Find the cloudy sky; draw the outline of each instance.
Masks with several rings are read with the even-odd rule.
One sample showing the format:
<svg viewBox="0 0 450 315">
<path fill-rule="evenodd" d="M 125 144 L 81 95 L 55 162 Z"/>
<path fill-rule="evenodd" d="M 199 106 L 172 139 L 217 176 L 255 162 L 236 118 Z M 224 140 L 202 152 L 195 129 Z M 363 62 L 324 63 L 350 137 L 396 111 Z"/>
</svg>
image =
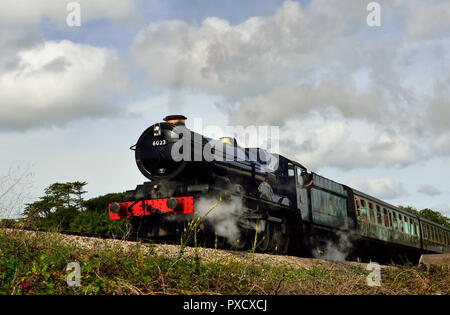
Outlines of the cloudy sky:
<svg viewBox="0 0 450 315">
<path fill-rule="evenodd" d="M 450 216 L 450 2 L 437 0 L 381 0 L 381 27 L 369 27 L 367 23 L 367 0 L 316 0 L 294 1 L 270 0 L 157 0 L 78 0 L 81 7 L 81 27 L 69 27 L 66 22 L 68 0 L 1 0 L 0 25 L 0 176 L 18 168 L 33 172 L 32 186 L 27 185 L 29 202 L 41 194 L 44 187 L 54 182 L 81 180 L 88 182 L 89 197 L 131 189 L 145 180 L 135 165 L 133 152 L 129 150 L 144 129 L 168 114 L 181 113 L 191 118 L 200 117 L 212 125 L 280 125 L 280 152 L 312 170 L 397 205 L 411 205 L 417 208 L 432 207 Z"/>
</svg>

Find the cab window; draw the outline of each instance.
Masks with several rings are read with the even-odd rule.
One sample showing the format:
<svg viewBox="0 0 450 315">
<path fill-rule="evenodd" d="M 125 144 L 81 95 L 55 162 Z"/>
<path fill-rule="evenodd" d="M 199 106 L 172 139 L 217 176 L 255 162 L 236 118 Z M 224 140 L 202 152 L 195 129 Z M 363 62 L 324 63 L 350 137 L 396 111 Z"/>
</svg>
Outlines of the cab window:
<svg viewBox="0 0 450 315">
<path fill-rule="evenodd" d="M 296 167 L 295 168 L 297 175 L 297 184 L 301 186 L 305 184 L 306 184 L 308 183 L 303 183 L 302 172 L 304 170 L 300 169 L 302 168 Z"/>
<path fill-rule="evenodd" d="M 288 163 L 288 176 L 290 177 L 295 176 L 294 167 L 295 166 L 291 163 Z"/>
</svg>

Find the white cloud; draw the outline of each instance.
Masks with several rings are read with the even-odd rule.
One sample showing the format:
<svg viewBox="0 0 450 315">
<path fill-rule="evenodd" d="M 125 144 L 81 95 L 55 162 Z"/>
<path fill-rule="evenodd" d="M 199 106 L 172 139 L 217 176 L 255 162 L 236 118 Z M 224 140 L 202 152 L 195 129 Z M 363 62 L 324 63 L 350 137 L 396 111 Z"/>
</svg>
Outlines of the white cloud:
<svg viewBox="0 0 450 315">
<path fill-rule="evenodd" d="M 343 169 L 370 168 L 380 165 L 391 167 L 396 166 L 402 167 L 413 163 L 422 154 L 417 145 L 406 136 L 389 129 L 380 132 L 376 125 L 355 120 L 345 120 L 339 115 L 325 119 L 316 114 L 306 116 L 302 119 L 289 120 L 280 131 L 280 147 L 281 153 L 300 162 L 309 168 L 316 169 L 326 166 L 336 167 Z"/>
<path fill-rule="evenodd" d="M 450 156 L 450 132 L 446 132 L 436 136 L 431 142 L 431 146 L 435 152 L 439 153 L 438 154 Z"/>
<path fill-rule="evenodd" d="M 425 2 L 409 1 L 415 4 L 409 6 L 410 15 L 407 21 L 407 30 L 412 36 L 425 37 L 450 36 L 450 3 L 447 1 L 429 1 Z"/>
<path fill-rule="evenodd" d="M 117 111 L 119 105 L 115 97 L 126 87 L 127 81 L 122 67 L 114 51 L 107 49 L 78 44 L 68 41 L 55 42 L 51 41 L 42 42 L 29 47 L 18 47 L 13 55 L 8 55 L 6 60 L 0 52 L 0 68 L 4 68 L 0 73 L 0 129 L 13 130 L 45 125 L 62 124 L 81 118 L 109 116 Z"/>
<path fill-rule="evenodd" d="M 450 63 L 445 57 L 450 50 L 450 42 L 444 38 L 432 41 L 422 38 L 405 26 L 409 18 L 421 20 L 418 2 L 398 1 L 382 1 L 382 28 L 369 28 L 366 23 L 366 4 L 353 1 L 334 1 L 314 0 L 305 5 L 286 0 L 271 17 L 252 17 L 237 25 L 231 25 L 227 20 L 207 17 L 199 27 L 183 21 L 166 21 L 150 24 L 137 35 L 131 50 L 135 60 L 149 72 L 152 82 L 175 89 L 189 88 L 222 97 L 225 101 L 221 106 L 234 124 L 269 124 L 284 125 L 288 120 L 301 119 L 314 111 L 325 117 L 330 108 L 334 108 L 346 119 L 356 119 L 374 124 L 380 137 L 348 144 L 340 157 L 351 156 L 355 145 L 364 148 L 359 156 L 365 157 L 358 165 L 375 166 L 378 160 L 404 165 L 432 155 L 417 154 L 413 144 L 420 142 L 424 149 L 436 150 L 430 139 L 436 139 L 436 132 L 450 129 L 445 118 L 449 115 L 447 94 L 434 93 L 447 85 L 448 73 L 444 70 Z M 336 147 L 343 141 L 336 138 L 332 145 Z M 439 22 L 439 30 L 445 27 L 445 22 Z M 429 32 L 439 32 L 434 26 Z M 316 141 L 316 146 L 327 146 Z"/>
<path fill-rule="evenodd" d="M 331 107 L 337 107 L 342 114 L 347 117 L 356 117 L 360 118 L 371 117 L 376 120 L 380 120 L 384 117 L 388 117 L 389 113 L 384 105 L 381 91 L 375 87 L 371 88 L 369 92 L 360 93 L 356 91 L 356 87 L 346 82 L 340 82 L 332 80 L 326 80 L 317 85 L 303 84 L 298 86 L 284 87 L 272 90 L 270 94 L 265 94 L 252 98 L 244 99 L 241 103 L 238 111 L 234 112 L 232 120 L 237 123 L 247 124 L 250 120 L 253 123 L 269 123 L 283 125 L 287 118 L 298 117 L 302 117 L 311 110 L 324 112 Z"/>
<path fill-rule="evenodd" d="M 36 1 L 24 0 L 2 0 L 0 14 L 0 26 L 6 26 L 10 27 L 24 25 L 31 25 L 40 23 L 45 17 L 64 24 L 67 16 L 70 12 L 66 9 L 67 4 L 73 1 L 49 0 L 40 0 Z M 106 0 L 75 0 L 81 5 L 82 21 L 99 18 L 123 19 L 134 15 L 136 8 L 136 1 L 132 0 L 115 0 L 114 2 Z"/>
<path fill-rule="evenodd" d="M 237 25 L 231 25 L 228 21 L 214 17 L 205 19 L 200 27 L 192 26 L 183 21 L 165 21 L 152 24 L 140 32 L 136 38 L 132 49 L 135 59 L 146 68 L 155 82 L 176 87 L 183 86 L 191 87 L 212 93 L 222 94 L 231 99 L 247 96 L 252 96 L 296 80 L 299 69 L 303 68 L 306 75 L 309 67 L 317 66 L 317 55 L 322 48 L 334 41 L 335 35 L 349 31 L 348 23 L 359 15 L 352 10 L 345 16 L 347 20 L 335 14 L 325 2 L 316 0 L 309 8 L 310 16 L 298 2 L 286 1 L 274 15 L 266 18 L 260 17 L 253 17 Z M 340 3 L 335 6 L 349 9 L 350 3 Z"/>
<path fill-rule="evenodd" d="M 402 185 L 391 178 L 380 178 L 372 179 L 358 178 L 354 178 L 349 181 L 349 186 L 357 189 L 375 197 L 382 199 L 395 199 L 403 195 L 405 191 Z"/>
<path fill-rule="evenodd" d="M 434 196 L 441 195 L 443 192 L 437 188 L 431 185 L 427 184 L 424 184 L 420 186 L 418 190 L 419 193 L 424 194 L 430 196 Z"/>
</svg>

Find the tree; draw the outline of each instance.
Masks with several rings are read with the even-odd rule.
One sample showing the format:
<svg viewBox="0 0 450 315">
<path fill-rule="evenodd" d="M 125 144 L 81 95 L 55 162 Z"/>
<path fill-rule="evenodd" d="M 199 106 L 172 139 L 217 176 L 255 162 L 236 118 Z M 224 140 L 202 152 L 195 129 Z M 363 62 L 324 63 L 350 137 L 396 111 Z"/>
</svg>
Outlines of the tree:
<svg viewBox="0 0 450 315">
<path fill-rule="evenodd" d="M 416 211 L 418 210 L 410 206 L 400 206 L 402 205 L 399 206 L 397 207 L 403 210 L 407 211 L 415 215 L 420 215 L 419 212 L 420 211 Z"/>
<path fill-rule="evenodd" d="M 26 206 L 22 214 L 27 217 L 27 221 L 33 226 L 36 226 L 38 221 L 40 225 L 47 227 L 69 228 L 70 224 L 77 214 L 84 209 L 84 202 L 83 195 L 87 192 L 82 189 L 88 184 L 85 182 L 69 182 L 65 183 L 53 183 L 44 190 L 45 195 L 40 197 L 38 201 L 28 204 Z"/>
<path fill-rule="evenodd" d="M 419 211 L 416 209 L 410 206 L 404 207 L 405 206 L 400 206 L 398 207 L 409 212 L 413 214 L 417 215 L 434 222 L 445 226 L 450 228 L 450 218 L 446 217 L 439 212 L 426 208 Z"/>
<path fill-rule="evenodd" d="M 89 200 L 85 202 L 85 206 L 87 210 L 94 212 L 102 213 L 107 212 L 108 207 L 109 203 L 116 202 L 120 202 L 125 201 L 126 193 L 112 193 L 108 194 L 89 199 Z"/>
<path fill-rule="evenodd" d="M 86 187 L 87 183 L 88 182 L 78 182 L 80 181 L 71 183 L 72 184 L 72 188 L 73 194 L 77 197 L 74 199 L 75 205 L 75 207 L 80 211 L 82 211 L 84 209 L 84 205 L 85 201 L 83 199 L 83 195 L 87 193 L 87 191 L 83 191 L 85 185 Z"/>
<path fill-rule="evenodd" d="M 445 226 L 449 228 L 450 228 L 450 218 L 443 216 L 440 212 L 434 211 L 428 208 L 424 208 L 426 209 L 422 209 L 419 213 L 419 215 L 427 219 Z"/>
</svg>

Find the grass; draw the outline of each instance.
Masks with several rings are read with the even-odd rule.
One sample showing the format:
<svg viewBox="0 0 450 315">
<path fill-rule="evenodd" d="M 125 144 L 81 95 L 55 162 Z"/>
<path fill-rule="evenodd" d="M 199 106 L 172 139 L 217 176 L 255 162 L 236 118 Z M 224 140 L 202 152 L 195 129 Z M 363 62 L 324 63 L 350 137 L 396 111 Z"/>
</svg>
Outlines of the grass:
<svg viewBox="0 0 450 315">
<path fill-rule="evenodd" d="M 156 254 L 152 246 L 143 246 L 137 243 L 127 250 L 120 246 L 99 246 L 89 249 L 64 241 L 64 237 L 49 233 L 42 233 L 37 237 L 32 237 L 19 231 L 7 232 L 0 230 L 0 294 L 185 294 L 230 294 L 234 295 L 261 294 L 450 294 L 450 271 L 448 266 L 430 268 L 410 266 L 381 269 L 382 285 L 378 287 L 370 287 L 365 283 L 368 274 L 363 265 L 354 264 L 333 268 L 329 265 L 314 264 L 311 268 L 292 268 L 281 265 L 277 266 L 252 263 L 246 264 L 236 258 L 205 260 L 198 254 L 190 258 L 180 255 L 172 257 Z M 67 274 L 66 267 L 69 262 L 79 262 L 81 267 L 81 287 L 69 287 L 66 282 Z"/>
</svg>

